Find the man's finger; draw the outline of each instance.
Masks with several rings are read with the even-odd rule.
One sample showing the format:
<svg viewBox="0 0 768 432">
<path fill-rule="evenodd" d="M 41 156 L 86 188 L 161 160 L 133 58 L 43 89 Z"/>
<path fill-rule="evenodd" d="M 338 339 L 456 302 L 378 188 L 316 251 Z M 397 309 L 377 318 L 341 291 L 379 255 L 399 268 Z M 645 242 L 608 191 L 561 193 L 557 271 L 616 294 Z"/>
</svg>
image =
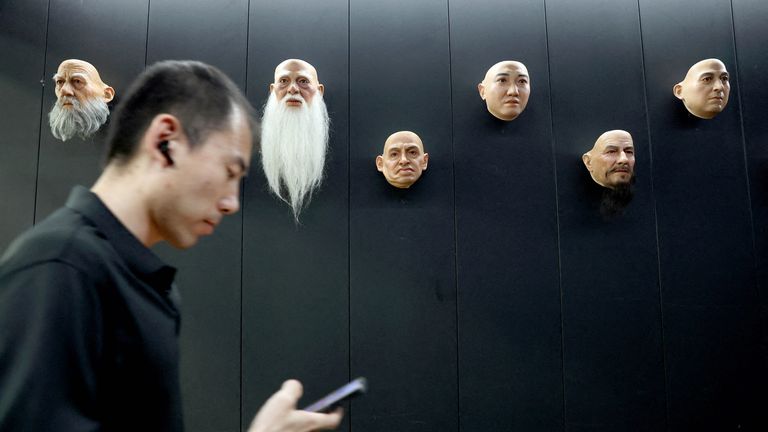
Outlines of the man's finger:
<svg viewBox="0 0 768 432">
<path fill-rule="evenodd" d="M 302 396 L 303 392 L 303 386 L 299 381 L 292 379 L 286 381 L 282 384 L 281 391 L 289 396 L 296 401 Z"/>
</svg>

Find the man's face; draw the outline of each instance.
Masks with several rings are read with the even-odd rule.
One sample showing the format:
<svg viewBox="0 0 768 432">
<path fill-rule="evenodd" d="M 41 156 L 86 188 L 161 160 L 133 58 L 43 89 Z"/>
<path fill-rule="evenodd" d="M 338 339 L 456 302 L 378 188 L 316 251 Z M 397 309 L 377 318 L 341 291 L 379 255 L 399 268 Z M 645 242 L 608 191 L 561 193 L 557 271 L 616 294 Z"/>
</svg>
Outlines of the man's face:
<svg viewBox="0 0 768 432">
<path fill-rule="evenodd" d="M 247 172 L 251 158 L 252 146 L 251 132 L 246 117 L 237 109 L 230 128 L 211 133 L 203 143 L 191 150 L 187 144 L 172 145 L 173 165 L 166 168 L 167 176 L 162 191 L 150 207 L 153 227 L 158 234 L 159 238 L 178 248 L 187 248 L 193 246 L 201 235 L 211 235 L 224 216 L 236 213 L 239 208 L 239 190 L 241 179 Z"/>
<path fill-rule="evenodd" d="M 53 78 L 55 85 L 55 93 L 64 108 L 72 109 L 72 103 L 66 99 L 73 97 L 82 103 L 89 99 L 99 98 L 106 102 L 111 101 L 114 96 L 114 90 L 110 87 L 103 83 L 95 67 L 89 63 L 81 60 L 71 59 L 62 62 Z"/>
<path fill-rule="evenodd" d="M 592 150 L 584 154 L 582 158 L 594 181 L 604 187 L 612 189 L 620 185 L 630 183 L 634 174 L 635 159 L 633 142 L 630 134 L 621 130 L 607 131 L 598 138 Z"/>
<path fill-rule="evenodd" d="M 502 120 L 508 121 L 515 120 L 526 107 L 530 93 L 530 81 L 527 69 L 522 63 L 515 61 L 503 61 L 490 68 L 486 74 L 485 78 L 478 86 L 478 90 L 482 99 L 486 101 L 488 111 L 496 117 Z"/>
<path fill-rule="evenodd" d="M 427 169 L 428 159 L 428 154 L 424 152 L 422 141 L 415 133 L 407 131 L 401 131 L 390 136 L 386 141 L 384 147 L 383 154 L 376 158 L 377 169 L 384 174 L 387 181 L 392 185 L 399 188 L 408 188 L 419 179 L 423 171 Z"/>
<path fill-rule="evenodd" d="M 684 80 L 676 85 L 673 90 L 676 97 L 682 100 L 688 111 L 699 118 L 710 119 L 714 117 L 724 109 L 728 101 L 730 91 L 729 76 L 724 64 L 720 60 L 714 59 L 707 59 L 694 64 L 689 70 Z"/>
<path fill-rule="evenodd" d="M 319 83 L 316 70 L 312 65 L 304 61 L 296 59 L 289 59 L 278 65 L 275 71 L 274 83 L 270 85 L 270 91 L 274 92 L 278 101 L 285 103 L 289 107 L 299 107 L 304 103 L 311 104 L 314 96 L 317 92 L 324 93 L 324 86 Z"/>
</svg>

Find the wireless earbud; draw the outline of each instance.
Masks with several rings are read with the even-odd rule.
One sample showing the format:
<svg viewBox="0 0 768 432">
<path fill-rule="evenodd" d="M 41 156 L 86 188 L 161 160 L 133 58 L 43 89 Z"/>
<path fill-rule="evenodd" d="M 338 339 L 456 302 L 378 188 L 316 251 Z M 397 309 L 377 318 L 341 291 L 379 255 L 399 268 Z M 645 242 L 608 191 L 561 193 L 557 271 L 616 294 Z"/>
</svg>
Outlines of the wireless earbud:
<svg viewBox="0 0 768 432">
<path fill-rule="evenodd" d="M 169 142 L 166 140 L 159 142 L 158 147 L 159 151 L 162 153 L 166 160 L 169 165 L 174 165 L 174 162 L 170 155 L 169 146 Z"/>
</svg>

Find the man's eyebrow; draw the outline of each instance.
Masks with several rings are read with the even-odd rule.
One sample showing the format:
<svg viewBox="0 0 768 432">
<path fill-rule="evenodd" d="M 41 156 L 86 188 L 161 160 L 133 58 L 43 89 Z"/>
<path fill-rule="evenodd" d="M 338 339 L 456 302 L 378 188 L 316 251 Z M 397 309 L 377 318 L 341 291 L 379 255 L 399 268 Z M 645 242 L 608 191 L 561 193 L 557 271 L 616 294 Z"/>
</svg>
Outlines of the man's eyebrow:
<svg viewBox="0 0 768 432">
<path fill-rule="evenodd" d="M 249 168 L 245 161 L 241 156 L 237 156 L 235 161 L 240 167 L 242 175 L 246 177 L 248 169 Z"/>
<path fill-rule="evenodd" d="M 55 82 L 58 78 L 63 78 L 63 76 L 58 74 L 59 73 L 55 73 L 52 77 L 52 78 Z"/>
<path fill-rule="evenodd" d="M 510 73 L 506 72 L 500 72 L 496 74 L 496 77 L 503 76 L 510 76 Z"/>
</svg>

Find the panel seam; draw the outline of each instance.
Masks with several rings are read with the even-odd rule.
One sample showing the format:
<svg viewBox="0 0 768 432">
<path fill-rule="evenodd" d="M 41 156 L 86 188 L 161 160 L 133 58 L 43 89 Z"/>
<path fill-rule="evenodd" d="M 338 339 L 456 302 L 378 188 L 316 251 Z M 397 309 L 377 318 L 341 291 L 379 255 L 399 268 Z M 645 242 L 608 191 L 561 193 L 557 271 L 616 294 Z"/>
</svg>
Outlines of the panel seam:
<svg viewBox="0 0 768 432">
<path fill-rule="evenodd" d="M 41 86 L 40 95 L 40 117 L 38 130 L 37 149 L 35 173 L 35 182 L 32 217 L 32 225 L 36 225 L 37 215 L 37 203 L 39 191 L 40 160 L 42 143 L 42 136 L 44 113 L 45 83 L 46 78 L 45 73 L 47 66 L 48 42 L 49 32 L 50 14 L 51 0 L 48 0 L 46 15 L 46 23 L 45 38 L 42 76 L 40 82 Z"/>
<path fill-rule="evenodd" d="M 662 349 L 662 364 L 664 375 L 664 379 L 665 391 L 664 395 L 665 403 L 665 430 L 669 430 L 669 419 L 670 415 L 669 396 L 670 391 L 669 386 L 667 351 L 667 346 L 665 337 L 663 300 L 660 241 L 657 201 L 655 196 L 653 158 L 653 144 L 648 107 L 648 92 L 645 61 L 645 55 L 642 25 L 642 18 L 640 0 L 637 0 L 638 24 L 641 48 L 641 57 L 642 79 L 644 90 L 644 100 L 646 124 L 646 130 L 648 141 L 649 161 L 650 183 L 650 190 L 654 219 L 654 224 L 656 239 L 657 269 L 657 277 L 659 308 L 660 334 Z"/>
<path fill-rule="evenodd" d="M 552 87 L 551 66 L 548 27 L 547 7 L 546 0 L 543 1 L 544 23 L 548 79 L 550 114 L 550 124 L 551 150 L 553 165 L 553 173 L 555 193 L 555 208 L 557 239 L 558 263 L 558 285 L 560 301 L 561 365 L 562 405 L 562 429 L 566 431 L 566 403 L 565 390 L 566 386 L 565 379 L 565 350 L 564 327 L 564 316 L 563 312 L 564 304 L 564 298 L 562 280 L 562 259 L 559 208 L 559 192 L 557 176 L 556 140 L 554 132 L 554 112 L 552 100 Z"/>
<path fill-rule="evenodd" d="M 461 381 L 460 368 L 460 354 L 459 343 L 460 339 L 459 287 L 458 250 L 458 226 L 456 192 L 455 153 L 455 118 L 453 106 L 453 90 L 451 28 L 450 0 L 446 0 L 448 44 L 449 76 L 449 102 L 451 121 L 451 159 L 452 177 L 453 221 L 453 234 L 454 238 L 453 242 L 454 274 L 455 311 L 456 359 L 456 410 L 457 430 L 461 432 L 461 408 L 460 385 Z"/>
</svg>

